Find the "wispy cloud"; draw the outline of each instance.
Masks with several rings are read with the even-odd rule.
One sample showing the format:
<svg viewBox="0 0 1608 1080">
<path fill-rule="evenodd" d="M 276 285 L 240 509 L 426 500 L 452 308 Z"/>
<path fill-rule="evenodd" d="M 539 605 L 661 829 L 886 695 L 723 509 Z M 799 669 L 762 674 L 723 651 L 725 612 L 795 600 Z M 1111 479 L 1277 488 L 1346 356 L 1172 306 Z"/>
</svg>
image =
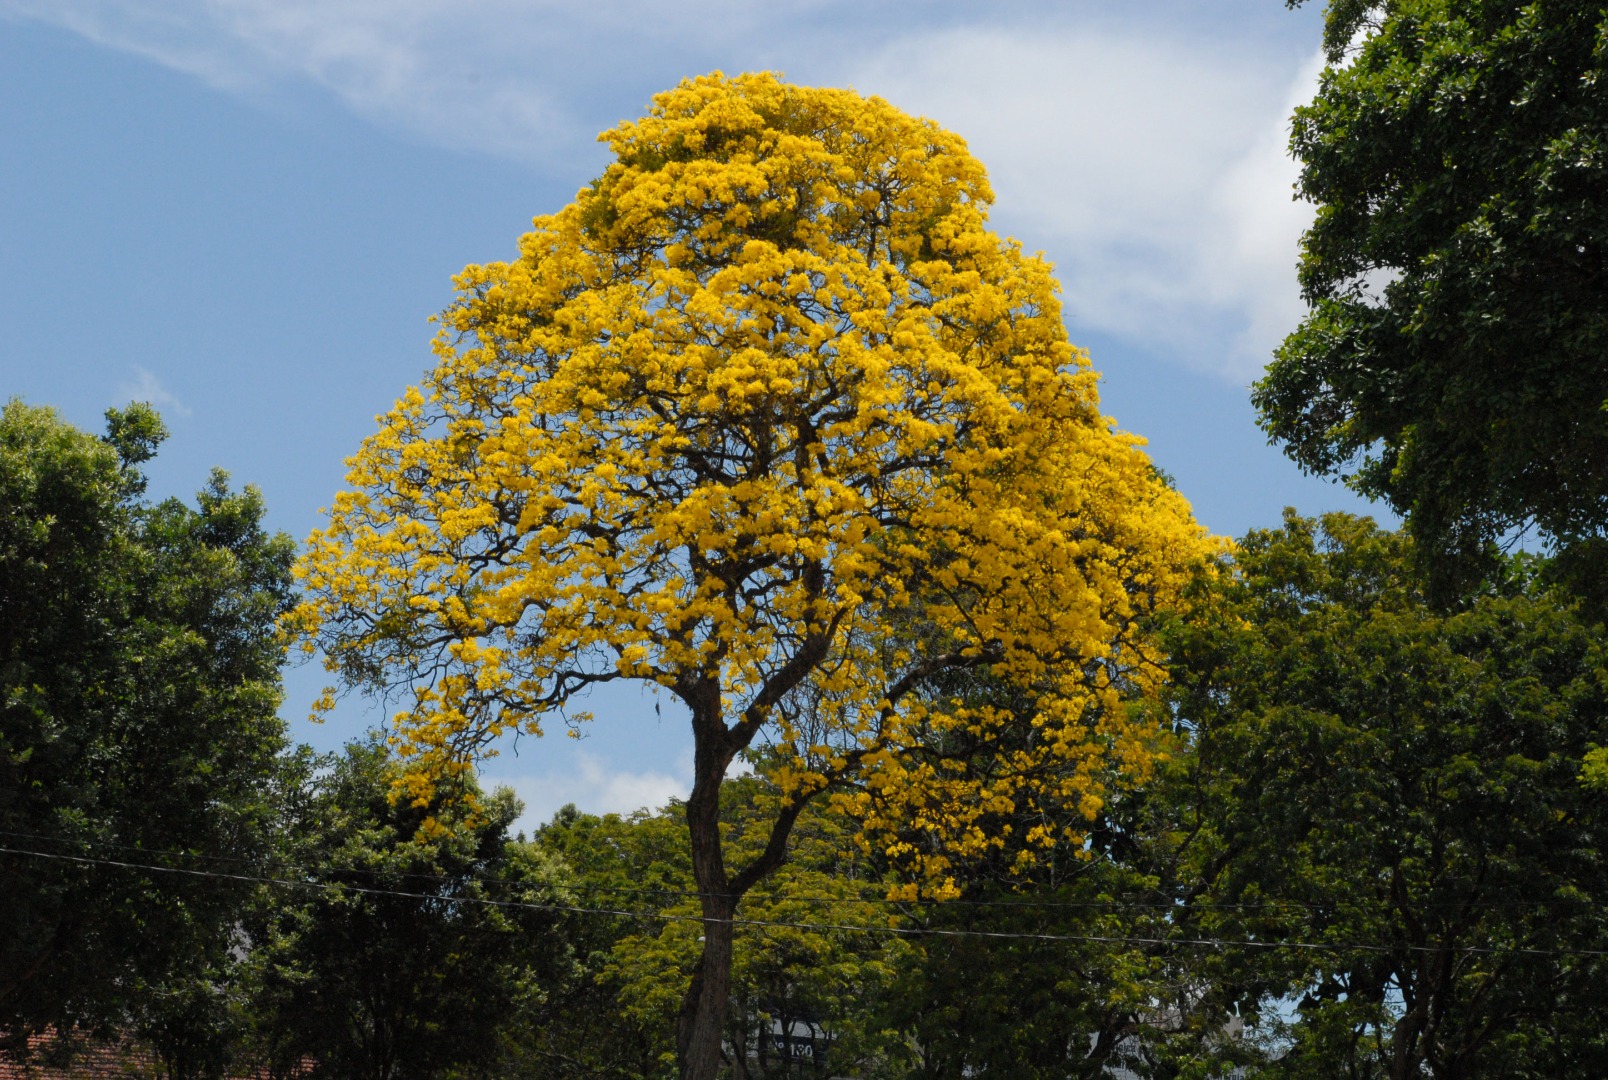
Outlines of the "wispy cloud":
<svg viewBox="0 0 1608 1080">
<path fill-rule="evenodd" d="M 1175 10 L 1124 19 L 1101 5 L 1024 3 L 985 17 L 967 4 L 822 0 L 781 5 L 737 0 L 675 0 L 651 6 L 620 0 L 575 4 L 558 0 L 0 0 L 0 15 L 46 21 L 194 75 L 226 91 L 252 94 L 295 83 L 317 85 L 375 123 L 444 145 L 510 158 L 580 183 L 602 163 L 595 132 L 640 111 L 651 93 L 706 69 L 778 68 L 807 81 L 854 85 L 960 131 L 989 166 L 999 198 L 997 224 L 1057 260 L 1073 328 L 1106 332 L 1242 383 L 1301 312 L 1294 281 L 1295 243 L 1309 215 L 1289 198 L 1295 171 L 1283 152 L 1289 107 L 1310 93 L 1317 65 L 1223 33 L 1207 40 Z"/>
<path fill-rule="evenodd" d="M 257 83 L 260 73 L 249 52 L 230 40 L 208 15 L 206 3 L 182 2 L 167 5 L 157 0 L 132 0 L 122 3 L 99 0 L 66 0 L 60 4 L 47 0 L 0 0 L 0 15 L 15 19 L 30 19 L 57 25 L 95 43 L 122 50 L 196 76 L 221 89 L 244 90 Z"/>
<path fill-rule="evenodd" d="M 1096 329 L 1167 351 L 1183 362 L 1241 380 L 1265 362 L 1267 352 L 1301 312 L 1294 281 L 1295 244 L 1310 214 L 1291 198 L 1295 169 L 1285 153 L 1287 118 L 1295 101 L 1310 95 L 1317 68 L 1310 63 L 1298 71 L 1226 50 L 1104 31 L 1053 33 L 953 31 L 902 41 L 863 61 L 852 81 L 967 135 L 976 154 L 989 165 L 998 198 L 997 224 L 1055 258 L 1073 326 Z"/>
<path fill-rule="evenodd" d="M 111 0 L 0 0 L 0 14 L 52 23 L 98 43 L 131 52 L 196 77 L 221 90 L 263 96 L 287 80 L 311 83 L 331 93 L 361 117 L 455 147 L 538 161 L 551 156 L 556 144 L 571 151 L 581 132 L 547 89 L 552 72 L 537 37 L 541 4 L 516 5 L 510 1 L 447 3 L 437 0 Z M 516 62 L 521 45 L 526 47 L 525 63 Z"/>
<path fill-rule="evenodd" d="M 122 403 L 137 401 L 147 403 L 157 408 L 159 412 L 172 416 L 189 417 L 193 412 L 182 401 L 166 388 L 152 372 L 136 364 L 132 368 L 135 375 L 134 380 L 120 384 L 116 391 Z"/>
<path fill-rule="evenodd" d="M 141 55 L 232 92 L 269 92 L 278 80 L 300 79 L 329 91 L 360 116 L 457 148 L 494 153 L 567 176 L 576 157 L 600 157 L 594 141 L 599 129 L 639 113 L 650 95 L 690 75 L 721 67 L 733 70 L 775 66 L 817 52 L 833 56 L 858 39 L 879 40 L 901 23 L 899 11 L 918 6 L 901 0 L 873 12 L 843 0 L 774 5 L 742 0 L 674 0 L 649 6 L 627 0 L 596 0 L 583 6 L 563 0 L 0 0 L 0 15 L 55 24 L 104 45 Z"/>
<path fill-rule="evenodd" d="M 516 773 L 507 771 L 504 759 L 493 759 L 494 764 L 483 772 L 482 781 L 487 787 L 510 786 L 525 804 L 525 812 L 516 826 L 529 831 L 550 820 L 555 812 L 571 802 L 584 812 L 627 814 L 640 809 L 658 810 L 674 798 L 685 798 L 690 790 L 690 761 L 678 762 L 675 773 L 655 770 L 637 771 L 609 769 L 600 757 L 582 750 L 563 755 L 569 759 L 560 767 L 537 773 Z"/>
</svg>

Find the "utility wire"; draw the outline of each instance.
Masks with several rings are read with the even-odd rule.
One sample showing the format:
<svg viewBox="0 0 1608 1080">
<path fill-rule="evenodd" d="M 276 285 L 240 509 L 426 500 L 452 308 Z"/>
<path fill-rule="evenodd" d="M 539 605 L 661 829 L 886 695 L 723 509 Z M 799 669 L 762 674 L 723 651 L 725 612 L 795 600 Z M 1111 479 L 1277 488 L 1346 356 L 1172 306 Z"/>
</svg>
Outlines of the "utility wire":
<svg viewBox="0 0 1608 1080">
<path fill-rule="evenodd" d="M 1128 945 L 1181 945 L 1212 948 L 1283 949 L 1320 952 L 1366 952 L 1389 954 L 1401 951 L 1438 954 L 1608 957 L 1608 949 L 1553 949 L 1464 946 L 1448 949 L 1430 946 L 1329 943 L 1183 937 L 1156 937 L 1121 935 L 1081 935 L 875 926 L 736 918 L 712 919 L 701 916 L 484 898 L 421 893 L 371 887 L 238 874 L 2 847 L 0 853 L 62 861 L 81 865 L 106 866 L 168 874 L 325 891 L 433 901 L 489 907 L 707 924 L 729 924 L 735 927 L 864 933 L 903 938 L 938 937 Z"/>
<path fill-rule="evenodd" d="M 1330 911 L 1348 906 L 1295 900 L 1273 900 L 1254 903 L 1203 901 L 1184 902 L 1168 898 L 1149 900 L 958 899 L 935 901 L 947 909 L 960 908 L 1050 910 L 1077 910 L 1097 912 L 1174 913 L 1181 910 L 1258 912 L 1299 911 Z M 153 848 L 112 842 L 65 838 L 41 834 L 0 830 L 0 836 L 92 847 L 115 848 L 140 854 L 256 866 L 258 861 L 241 857 Z M 700 891 L 641 885 L 592 885 L 551 881 L 544 886 L 580 895 L 631 895 L 701 900 L 705 894 Z M 757 888 L 748 894 L 750 898 L 820 905 L 849 904 L 890 906 L 902 911 L 923 902 L 891 899 L 884 895 L 834 896 L 766 893 Z M 413 881 L 447 884 L 462 881 L 488 885 L 520 884 L 504 878 L 470 874 L 446 875 L 407 870 L 389 871 L 360 867 L 338 867 L 336 873 L 380 877 L 392 874 Z M 1581 901 L 1554 897 L 1525 900 L 1470 899 L 1420 903 L 1419 908 L 1521 909 L 1554 904 L 1579 907 Z M 313 875 L 327 870 L 277 862 L 274 872 Z"/>
</svg>

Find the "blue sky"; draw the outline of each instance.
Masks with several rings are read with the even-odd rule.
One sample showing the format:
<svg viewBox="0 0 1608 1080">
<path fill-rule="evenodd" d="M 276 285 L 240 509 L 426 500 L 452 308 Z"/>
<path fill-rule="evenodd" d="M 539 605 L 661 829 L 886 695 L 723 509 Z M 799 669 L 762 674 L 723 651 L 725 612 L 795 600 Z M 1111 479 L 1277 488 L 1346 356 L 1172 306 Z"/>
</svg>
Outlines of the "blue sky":
<svg viewBox="0 0 1608 1080">
<path fill-rule="evenodd" d="M 513 0 L 0 0 L 0 394 L 58 407 L 71 421 L 98 431 L 103 410 L 138 397 L 160 406 L 174 434 L 153 468 L 153 493 L 189 495 L 215 464 L 264 489 L 273 526 L 304 538 L 341 483 L 343 464 L 390 402 L 430 364 L 428 317 L 451 301 L 450 277 L 466 264 L 508 257 L 531 216 L 556 210 L 605 163 L 595 132 L 644 112 L 652 94 L 705 71 L 780 70 L 797 82 L 852 86 L 959 131 L 991 170 L 997 229 L 1050 256 L 1064 285 L 1069 331 L 1103 373 L 1103 404 L 1121 428 L 1143 435 L 1211 530 L 1232 534 L 1277 522 L 1282 507 L 1366 509 L 1343 488 L 1301 476 L 1256 430 L 1245 389 L 1302 309 L 1294 282 L 1295 245 L 1308 213 L 1289 196 L 1295 168 L 1283 151 L 1290 107 L 1310 95 L 1317 70 L 1318 4 L 1290 13 L 1276 0 L 964 3 L 737 2 L 568 4 Z M 594 811 L 660 803 L 684 784 L 690 743 L 672 709 L 626 690 L 594 703 L 598 719 L 579 743 L 554 732 L 489 762 L 485 775 L 518 788 L 537 820 L 568 800 Z M 329 749 L 358 734 L 376 715 L 353 703 L 320 729 L 301 719 L 322 680 L 303 668 L 287 676 L 292 736 Z"/>
</svg>

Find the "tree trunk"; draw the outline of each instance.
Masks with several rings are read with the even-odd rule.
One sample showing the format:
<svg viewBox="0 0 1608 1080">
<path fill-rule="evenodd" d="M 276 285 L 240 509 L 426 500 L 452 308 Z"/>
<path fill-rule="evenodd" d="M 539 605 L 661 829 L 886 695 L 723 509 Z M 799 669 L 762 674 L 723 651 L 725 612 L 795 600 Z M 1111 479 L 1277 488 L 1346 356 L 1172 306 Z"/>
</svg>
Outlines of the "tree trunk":
<svg viewBox="0 0 1608 1080">
<path fill-rule="evenodd" d="M 703 921 L 703 950 L 677 1019 L 677 1051 L 680 1080 L 714 1080 L 722 1060 L 722 1037 L 729 1006 L 735 915 L 741 896 L 785 861 L 788 837 L 810 793 L 792 798 L 775 817 L 764 852 L 732 876 L 726 869 L 720 831 L 719 792 L 727 769 L 738 751 L 750 744 L 770 705 L 750 704 L 742 723 L 728 729 L 722 717 L 721 687 L 717 674 L 686 681 L 677 691 L 692 711 L 695 747 L 694 782 L 686 807 L 694 879 L 700 898 Z M 799 681 L 815 660 L 784 668 L 785 680 L 770 682 L 761 698 L 779 696 Z"/>
<path fill-rule="evenodd" d="M 700 896 L 703 919 L 703 949 L 677 1021 L 677 1051 L 680 1080 L 714 1080 L 722 1060 L 722 1035 L 729 999 L 734 933 L 733 919 L 738 897 L 732 893 L 724 864 L 719 824 L 718 794 L 726 763 L 719 754 L 706 754 L 703 747 L 697 748 L 694 785 L 686 807 L 695 883 Z"/>
<path fill-rule="evenodd" d="M 678 1026 L 678 1054 L 681 1080 L 714 1080 L 722 1060 L 722 1031 L 728 1004 L 733 953 L 733 928 L 731 917 L 734 905 L 728 897 L 706 895 L 703 900 L 704 940 L 701 957 L 681 1010 Z"/>
<path fill-rule="evenodd" d="M 750 1046 L 749 1038 L 751 1033 L 748 1028 L 748 1017 L 744 1015 L 739 1018 L 739 1022 L 734 1024 L 732 1030 L 732 1072 L 733 1080 L 750 1080 L 751 1075 L 747 1059 Z"/>
</svg>

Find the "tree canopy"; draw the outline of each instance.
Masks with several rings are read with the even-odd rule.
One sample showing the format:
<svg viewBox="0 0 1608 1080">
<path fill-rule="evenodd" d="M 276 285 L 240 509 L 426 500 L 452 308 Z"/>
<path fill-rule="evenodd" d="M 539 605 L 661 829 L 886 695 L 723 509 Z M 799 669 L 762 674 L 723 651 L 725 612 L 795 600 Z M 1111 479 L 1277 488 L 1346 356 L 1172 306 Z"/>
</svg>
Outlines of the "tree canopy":
<svg viewBox="0 0 1608 1080">
<path fill-rule="evenodd" d="M 509 837 L 507 828 L 523 809 L 509 789 L 499 789 L 477 803 L 477 813 L 466 815 L 463 807 L 414 806 L 394 799 L 393 780 L 399 766 L 381 739 L 373 735 L 303 774 L 294 814 L 285 822 L 280 855 L 319 889 L 271 891 L 246 927 L 252 949 L 252 1002 L 262 1064 L 288 1075 L 349 1080 L 412 1080 L 495 1073 L 504 1055 L 503 1035 L 525 998 L 539 998 L 551 988 L 568 961 L 568 940 L 558 931 L 550 885 L 561 874 L 555 862 Z"/>
<path fill-rule="evenodd" d="M 1604 799 L 1578 782 L 1583 758 L 1608 723 L 1601 628 L 1581 619 L 1569 599 L 1542 585 L 1529 558 L 1509 559 L 1500 578 L 1457 612 L 1429 605 L 1405 535 L 1380 531 L 1370 521 L 1333 513 L 1317 521 L 1289 515 L 1283 528 L 1247 535 L 1217 604 L 1170 632 L 1177 710 L 1196 729 L 1188 779 L 1194 894 L 1176 913 L 1182 937 L 1225 940 L 1225 962 L 1196 966 L 1272 1044 L 1260 1075 L 1330 1077 L 1594 1076 L 1608 1067 L 1600 1015 L 1607 927 L 1608 864 L 1603 859 Z"/>
<path fill-rule="evenodd" d="M 1476 4 L 1439 0 L 1331 3 L 1325 40 L 1329 61 L 1314 101 L 1296 111 L 1291 147 L 1302 168 L 1297 192 L 1317 206 L 1317 219 L 1303 238 L 1300 277 L 1311 311 L 1278 351 L 1254 395 L 1264 428 L 1309 471 L 1340 475 L 1405 516 L 1421 552 L 1443 581 L 1477 578 L 1486 545 L 1512 530 L 1534 525 L 1572 559 L 1570 570 L 1603 588 L 1598 549 L 1608 532 L 1608 300 L 1608 97 L 1603 92 L 1608 53 L 1608 8 L 1579 0 L 1490 0 Z"/>
<path fill-rule="evenodd" d="M 200 858 L 227 858 L 238 871 L 264 852 L 272 811 L 270 787 L 284 732 L 278 716 L 280 645 L 274 621 L 289 604 L 292 542 L 262 530 L 263 503 L 255 488 L 233 493 L 216 471 L 191 508 L 174 499 L 148 504 L 141 469 L 166 433 L 148 405 L 110 412 L 105 439 L 79 431 L 50 410 L 11 401 L 0 414 L 0 841 L 12 851 L 0 855 L 0 1029 L 19 1050 L 41 1028 L 135 1023 L 168 983 L 205 969 L 224 953 L 247 888 L 241 882 L 71 861 L 87 857 L 208 868 Z"/>
<path fill-rule="evenodd" d="M 516 260 L 467 268 L 459 301 L 443 314 L 438 367 L 400 400 L 354 459 L 349 484 L 301 564 L 300 630 L 350 686 L 412 693 L 398 724 L 401 746 L 449 773 L 503 732 L 579 709 L 586 688 L 622 678 L 664 686 L 690 710 L 696 755 L 687 824 L 706 923 L 705 960 L 688 993 L 681 1042 L 686 1076 L 712 1075 L 731 959 L 730 918 L 738 898 L 784 859 L 790 825 L 809 796 L 854 785 L 869 825 L 918 823 L 978 848 L 996 842 L 972 823 L 1003 801 L 1079 797 L 1092 814 L 1112 764 L 1140 773 L 1150 752 L 1121 699 L 1161 678 L 1141 624 L 1212 547 L 1180 497 L 1099 410 L 1094 371 L 1067 339 L 1049 265 L 986 229 L 991 189 L 959 137 L 853 92 L 795 87 L 766 74 L 694 79 L 657 98 L 649 116 L 603 134 L 616 160 L 559 213 L 537 218 Z M 756 858 L 728 867 L 718 834 L 718 788 L 736 755 L 764 743 L 785 797 Z M 968 667 L 1042 688 L 1039 710 L 1024 717 L 941 692 L 933 677 Z M 987 775 L 964 772 L 933 733 L 984 746 L 1005 725 L 1030 724 L 1035 736 Z M 923 862 L 919 843 L 906 852 L 942 893 L 943 861 Z"/>
</svg>

